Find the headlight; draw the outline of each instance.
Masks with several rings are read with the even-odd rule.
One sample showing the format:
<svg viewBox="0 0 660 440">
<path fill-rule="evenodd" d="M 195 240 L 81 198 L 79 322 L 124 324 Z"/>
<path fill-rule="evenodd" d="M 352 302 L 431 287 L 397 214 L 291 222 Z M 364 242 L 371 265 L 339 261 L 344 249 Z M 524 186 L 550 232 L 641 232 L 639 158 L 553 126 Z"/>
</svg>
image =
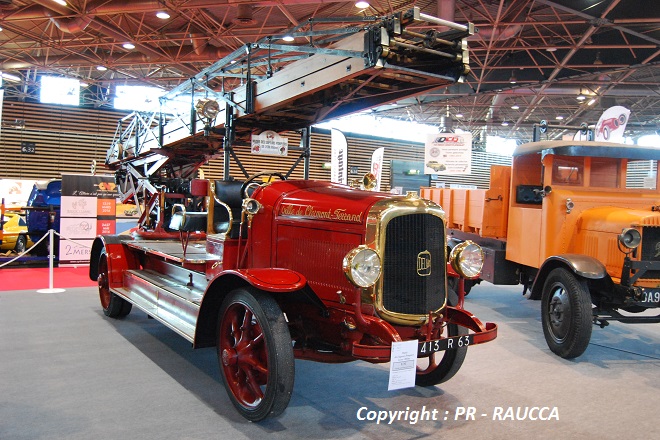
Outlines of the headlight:
<svg viewBox="0 0 660 440">
<path fill-rule="evenodd" d="M 348 279 L 354 284 L 359 287 L 369 287 L 376 283 L 381 273 L 381 261 L 377 252 L 372 249 L 362 245 L 348 252 L 343 261 L 343 270 Z"/>
<path fill-rule="evenodd" d="M 640 232 L 636 229 L 632 228 L 624 228 L 622 232 L 618 237 L 619 242 L 625 247 L 629 249 L 635 249 L 640 245 L 641 241 L 641 236 Z"/>
<path fill-rule="evenodd" d="M 473 278 L 479 275 L 483 266 L 484 257 L 481 247 L 477 244 L 469 240 L 467 240 L 453 248 L 450 254 L 450 259 L 452 267 L 458 274 L 466 278 Z"/>
</svg>

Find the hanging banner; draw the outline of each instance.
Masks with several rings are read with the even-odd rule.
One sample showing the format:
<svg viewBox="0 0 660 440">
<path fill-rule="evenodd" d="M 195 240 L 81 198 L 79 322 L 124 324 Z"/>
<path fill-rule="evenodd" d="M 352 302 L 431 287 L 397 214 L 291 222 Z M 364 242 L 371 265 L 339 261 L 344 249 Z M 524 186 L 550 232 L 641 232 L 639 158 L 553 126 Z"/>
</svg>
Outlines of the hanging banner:
<svg viewBox="0 0 660 440">
<path fill-rule="evenodd" d="M 347 184 L 347 142 L 344 134 L 340 131 L 335 129 L 331 129 L 331 181 L 336 183 Z"/>
<path fill-rule="evenodd" d="M 613 106 L 604 111 L 597 123 L 595 127 L 595 140 L 599 141 L 616 142 L 621 143 L 625 140 L 623 136 L 630 113 L 630 110 L 622 106 Z"/>
<path fill-rule="evenodd" d="M 471 167 L 472 133 L 440 133 L 428 135 L 425 147 L 424 174 L 453 175 L 462 175 L 471 174 Z"/>
<path fill-rule="evenodd" d="M 254 154 L 268 155 L 283 156 L 287 156 L 288 152 L 288 138 L 282 137 L 277 133 L 271 130 L 267 130 L 257 135 L 253 134 L 251 138 L 251 153 Z"/>
<path fill-rule="evenodd" d="M 384 151 L 384 147 L 380 147 L 373 152 L 371 162 L 371 171 L 376 177 L 377 183 L 374 189 L 376 191 L 380 191 L 381 185 L 381 181 L 383 161 Z"/>
<path fill-rule="evenodd" d="M 1 130 L 2 113 L 3 103 L 4 89 L 2 88 L 0 88 L 0 132 Z"/>
</svg>

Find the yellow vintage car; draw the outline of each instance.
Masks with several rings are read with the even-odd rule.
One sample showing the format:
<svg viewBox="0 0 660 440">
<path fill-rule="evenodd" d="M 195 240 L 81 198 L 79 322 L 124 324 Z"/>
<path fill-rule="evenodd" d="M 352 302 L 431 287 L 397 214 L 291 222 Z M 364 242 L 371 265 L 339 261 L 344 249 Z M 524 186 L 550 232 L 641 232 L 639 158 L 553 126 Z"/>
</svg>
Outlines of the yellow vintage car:
<svg viewBox="0 0 660 440">
<path fill-rule="evenodd" d="M 33 244 L 27 234 L 27 225 L 23 217 L 17 213 L 8 211 L 3 214 L 2 221 L 2 225 L 0 228 L 0 251 L 13 250 L 19 253 L 24 252 L 27 248 Z"/>
</svg>

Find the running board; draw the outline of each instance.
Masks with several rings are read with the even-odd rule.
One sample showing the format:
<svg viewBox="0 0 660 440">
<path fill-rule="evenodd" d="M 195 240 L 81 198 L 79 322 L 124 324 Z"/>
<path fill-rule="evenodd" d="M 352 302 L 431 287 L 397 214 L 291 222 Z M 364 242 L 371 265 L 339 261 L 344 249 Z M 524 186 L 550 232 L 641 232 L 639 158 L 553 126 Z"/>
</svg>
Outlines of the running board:
<svg viewBox="0 0 660 440">
<path fill-rule="evenodd" d="M 194 342 L 195 330 L 201 302 L 204 292 L 194 287 L 183 284 L 172 278 L 151 270 L 127 270 L 124 274 L 124 287 L 113 289 L 114 293 L 127 300 L 153 318 L 162 323 L 191 342 Z"/>
</svg>

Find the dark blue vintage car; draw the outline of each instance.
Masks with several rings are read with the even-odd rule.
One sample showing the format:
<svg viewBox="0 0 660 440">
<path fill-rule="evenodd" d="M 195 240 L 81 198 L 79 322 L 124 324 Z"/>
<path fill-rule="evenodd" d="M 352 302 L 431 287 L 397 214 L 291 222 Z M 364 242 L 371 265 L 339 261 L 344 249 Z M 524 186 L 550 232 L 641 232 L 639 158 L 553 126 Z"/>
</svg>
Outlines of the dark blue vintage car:
<svg viewBox="0 0 660 440">
<path fill-rule="evenodd" d="M 49 229 L 53 229 L 59 233 L 60 227 L 61 185 L 61 180 L 52 180 L 45 183 L 41 182 L 35 183 L 28 199 L 26 210 L 26 220 L 30 239 L 35 243 L 48 233 Z M 36 255 L 46 255 L 48 252 L 48 241 L 46 238 L 35 250 Z M 60 239 L 56 236 L 55 255 L 57 255 L 57 243 Z"/>
</svg>

